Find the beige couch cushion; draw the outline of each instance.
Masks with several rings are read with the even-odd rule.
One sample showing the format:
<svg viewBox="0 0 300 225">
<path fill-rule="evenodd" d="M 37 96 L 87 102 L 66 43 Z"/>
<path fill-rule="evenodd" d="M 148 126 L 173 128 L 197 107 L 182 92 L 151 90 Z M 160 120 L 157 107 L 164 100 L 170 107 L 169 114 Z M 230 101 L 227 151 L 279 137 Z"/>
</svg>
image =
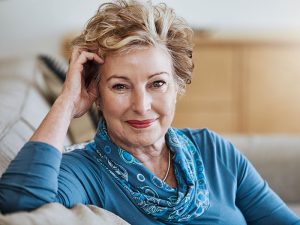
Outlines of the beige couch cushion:
<svg viewBox="0 0 300 225">
<path fill-rule="evenodd" d="M 15 213 L 8 215 L 0 215 L 0 224 L 3 225 L 59 225 L 63 224 L 82 225 L 128 225 L 128 223 L 119 217 L 112 213 L 106 210 L 95 206 L 89 205 L 87 206 L 79 204 L 74 206 L 72 209 L 68 209 L 60 204 L 56 203 L 49 203 L 31 212 L 23 212 Z"/>
</svg>

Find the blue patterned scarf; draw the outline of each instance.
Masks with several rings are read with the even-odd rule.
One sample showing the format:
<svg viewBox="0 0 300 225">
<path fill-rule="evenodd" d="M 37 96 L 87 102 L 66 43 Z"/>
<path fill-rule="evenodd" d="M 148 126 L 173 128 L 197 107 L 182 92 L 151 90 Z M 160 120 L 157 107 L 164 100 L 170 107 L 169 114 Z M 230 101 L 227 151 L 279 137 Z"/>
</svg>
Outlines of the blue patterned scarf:
<svg viewBox="0 0 300 225">
<path fill-rule="evenodd" d="M 144 166 L 141 162 L 128 152 L 112 143 L 107 133 L 105 121 L 99 123 L 95 138 L 95 142 L 97 147 L 97 152 L 99 156 L 98 160 L 108 171 L 115 179 L 117 184 L 121 186 L 126 194 L 131 200 L 142 212 L 155 218 L 163 222 L 174 223 L 191 221 L 204 213 L 209 206 L 209 196 L 205 181 L 204 170 L 201 157 L 198 151 L 194 145 L 180 130 L 171 128 L 168 131 L 165 138 L 168 147 L 174 155 L 173 162 L 177 183 L 177 187 L 173 188 L 159 178 Z"/>
</svg>

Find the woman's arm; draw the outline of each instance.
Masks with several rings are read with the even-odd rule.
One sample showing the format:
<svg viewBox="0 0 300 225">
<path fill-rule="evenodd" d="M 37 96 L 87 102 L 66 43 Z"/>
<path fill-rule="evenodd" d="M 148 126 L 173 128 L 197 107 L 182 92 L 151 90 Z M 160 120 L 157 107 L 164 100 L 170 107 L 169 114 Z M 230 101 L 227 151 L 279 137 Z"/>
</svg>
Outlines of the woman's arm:
<svg viewBox="0 0 300 225">
<path fill-rule="evenodd" d="M 300 220 L 288 207 L 280 198 L 276 193 L 274 193 L 268 185 L 257 172 L 250 162 L 242 155 L 236 150 L 236 155 L 238 164 L 237 191 L 236 203 L 244 215 L 246 219 L 248 224 L 253 225 L 267 225 L 271 224 L 284 225 L 293 225 L 300 224 Z"/>
<path fill-rule="evenodd" d="M 59 187 L 64 187 L 65 196 L 72 196 L 72 193 L 67 193 L 69 189 L 66 185 L 71 185 L 76 183 L 78 178 L 73 174 L 68 174 L 68 178 L 65 183 L 59 184 L 58 179 L 61 161 L 61 153 L 69 124 L 72 118 L 79 117 L 87 111 L 95 100 L 97 96 L 96 83 L 95 78 L 87 88 L 85 84 L 84 64 L 89 61 L 94 61 L 98 64 L 103 63 L 103 60 L 93 53 L 82 51 L 75 49 L 72 54 L 70 65 L 62 91 L 47 115 L 31 138 L 20 151 L 16 157 L 10 164 L 8 168 L 0 180 L 0 210 L 4 212 L 11 212 L 36 208 L 48 202 L 57 201 L 63 202 L 65 200 L 56 195 L 62 192 Z"/>
<path fill-rule="evenodd" d="M 67 207 L 71 207 L 75 204 L 79 203 L 86 204 L 93 204 L 99 206 L 103 206 L 104 192 L 102 181 L 102 175 L 98 168 L 98 164 L 93 163 L 94 156 L 88 153 L 93 146 L 85 146 L 86 150 L 79 149 L 63 154 L 52 146 L 42 142 L 28 142 L 20 151 L 16 157 L 11 163 L 0 181 L 0 212 L 7 213 L 24 210 L 28 211 L 50 202 L 58 202 Z"/>
<path fill-rule="evenodd" d="M 74 49 L 67 74 L 63 89 L 61 93 L 51 108 L 49 112 L 36 131 L 31 138 L 30 141 L 37 141 L 46 143 L 52 145 L 62 151 L 64 142 L 68 128 L 72 119 L 81 116 L 86 113 L 96 99 L 97 97 L 97 89 L 96 79 L 93 80 L 88 87 L 86 87 L 84 69 L 84 65 L 89 61 L 93 61 L 100 65 L 104 61 L 97 55 L 91 52 L 81 51 L 78 49 Z M 98 74 L 95 74 L 94 78 L 96 78 Z"/>
<path fill-rule="evenodd" d="M 31 210 L 49 202 L 55 202 L 58 191 L 58 173 L 59 173 L 62 155 L 59 151 L 52 146 L 42 142 L 27 142 L 12 161 L 3 175 L 0 180 L 0 210 L 2 213 L 6 213 L 24 210 Z"/>
</svg>

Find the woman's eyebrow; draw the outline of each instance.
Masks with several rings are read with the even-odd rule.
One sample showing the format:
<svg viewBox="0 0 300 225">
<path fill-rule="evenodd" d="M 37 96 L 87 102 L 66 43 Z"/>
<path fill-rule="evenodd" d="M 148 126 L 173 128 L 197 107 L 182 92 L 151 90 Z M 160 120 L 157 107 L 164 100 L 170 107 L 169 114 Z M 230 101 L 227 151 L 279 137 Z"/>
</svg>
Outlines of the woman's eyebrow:
<svg viewBox="0 0 300 225">
<path fill-rule="evenodd" d="M 110 76 L 107 80 L 108 81 L 112 79 L 123 79 L 128 81 L 129 79 L 129 78 L 123 75 L 114 75 Z"/>
<path fill-rule="evenodd" d="M 115 74 L 113 75 L 108 78 L 107 77 L 107 81 L 111 80 L 112 79 L 122 79 L 128 81 L 130 80 L 127 76 L 123 75 L 119 75 Z M 149 75 L 148 78 L 151 78 L 158 75 L 164 74 L 169 75 L 169 74 L 168 72 L 162 71 L 163 72 L 159 72 L 152 74 Z"/>
<path fill-rule="evenodd" d="M 164 71 L 160 72 L 149 75 L 149 78 L 151 78 L 158 75 L 165 74 L 169 75 L 169 73 L 167 72 Z"/>
</svg>

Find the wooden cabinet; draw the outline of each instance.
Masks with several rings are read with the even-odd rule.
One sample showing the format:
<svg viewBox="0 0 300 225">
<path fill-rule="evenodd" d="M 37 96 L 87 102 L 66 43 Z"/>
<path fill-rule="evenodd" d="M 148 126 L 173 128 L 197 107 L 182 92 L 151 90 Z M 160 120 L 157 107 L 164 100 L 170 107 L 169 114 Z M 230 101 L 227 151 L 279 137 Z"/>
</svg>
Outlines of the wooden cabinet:
<svg viewBox="0 0 300 225">
<path fill-rule="evenodd" d="M 267 46 L 253 46 L 244 49 L 244 86 L 248 86 L 245 92 L 245 105 L 244 103 L 245 124 L 244 131 L 251 133 L 264 133 L 277 132 L 281 133 L 300 132 L 300 46 L 294 45 L 280 45 L 274 46 L 271 45 Z"/>
<path fill-rule="evenodd" d="M 237 128 L 237 119 L 236 98 L 237 92 L 235 86 L 237 85 L 236 81 L 235 60 L 235 49 L 231 46 L 224 46 L 220 47 L 216 46 L 204 46 L 196 46 L 193 55 L 195 66 L 192 82 L 188 87 L 185 95 L 178 99 L 176 115 L 174 126 L 185 127 L 210 127 L 211 129 L 218 130 L 235 131 Z"/>
<path fill-rule="evenodd" d="M 300 43 L 293 43 L 274 41 L 265 42 L 261 41 L 237 41 L 203 40 L 197 39 L 193 55 L 195 66 L 192 82 L 192 84 L 188 86 L 186 94 L 178 100 L 175 118 L 173 125 L 176 127 L 190 127 L 194 128 L 207 127 L 213 130 L 224 133 L 300 133 L 300 122 L 297 120 L 300 115 Z"/>
</svg>

